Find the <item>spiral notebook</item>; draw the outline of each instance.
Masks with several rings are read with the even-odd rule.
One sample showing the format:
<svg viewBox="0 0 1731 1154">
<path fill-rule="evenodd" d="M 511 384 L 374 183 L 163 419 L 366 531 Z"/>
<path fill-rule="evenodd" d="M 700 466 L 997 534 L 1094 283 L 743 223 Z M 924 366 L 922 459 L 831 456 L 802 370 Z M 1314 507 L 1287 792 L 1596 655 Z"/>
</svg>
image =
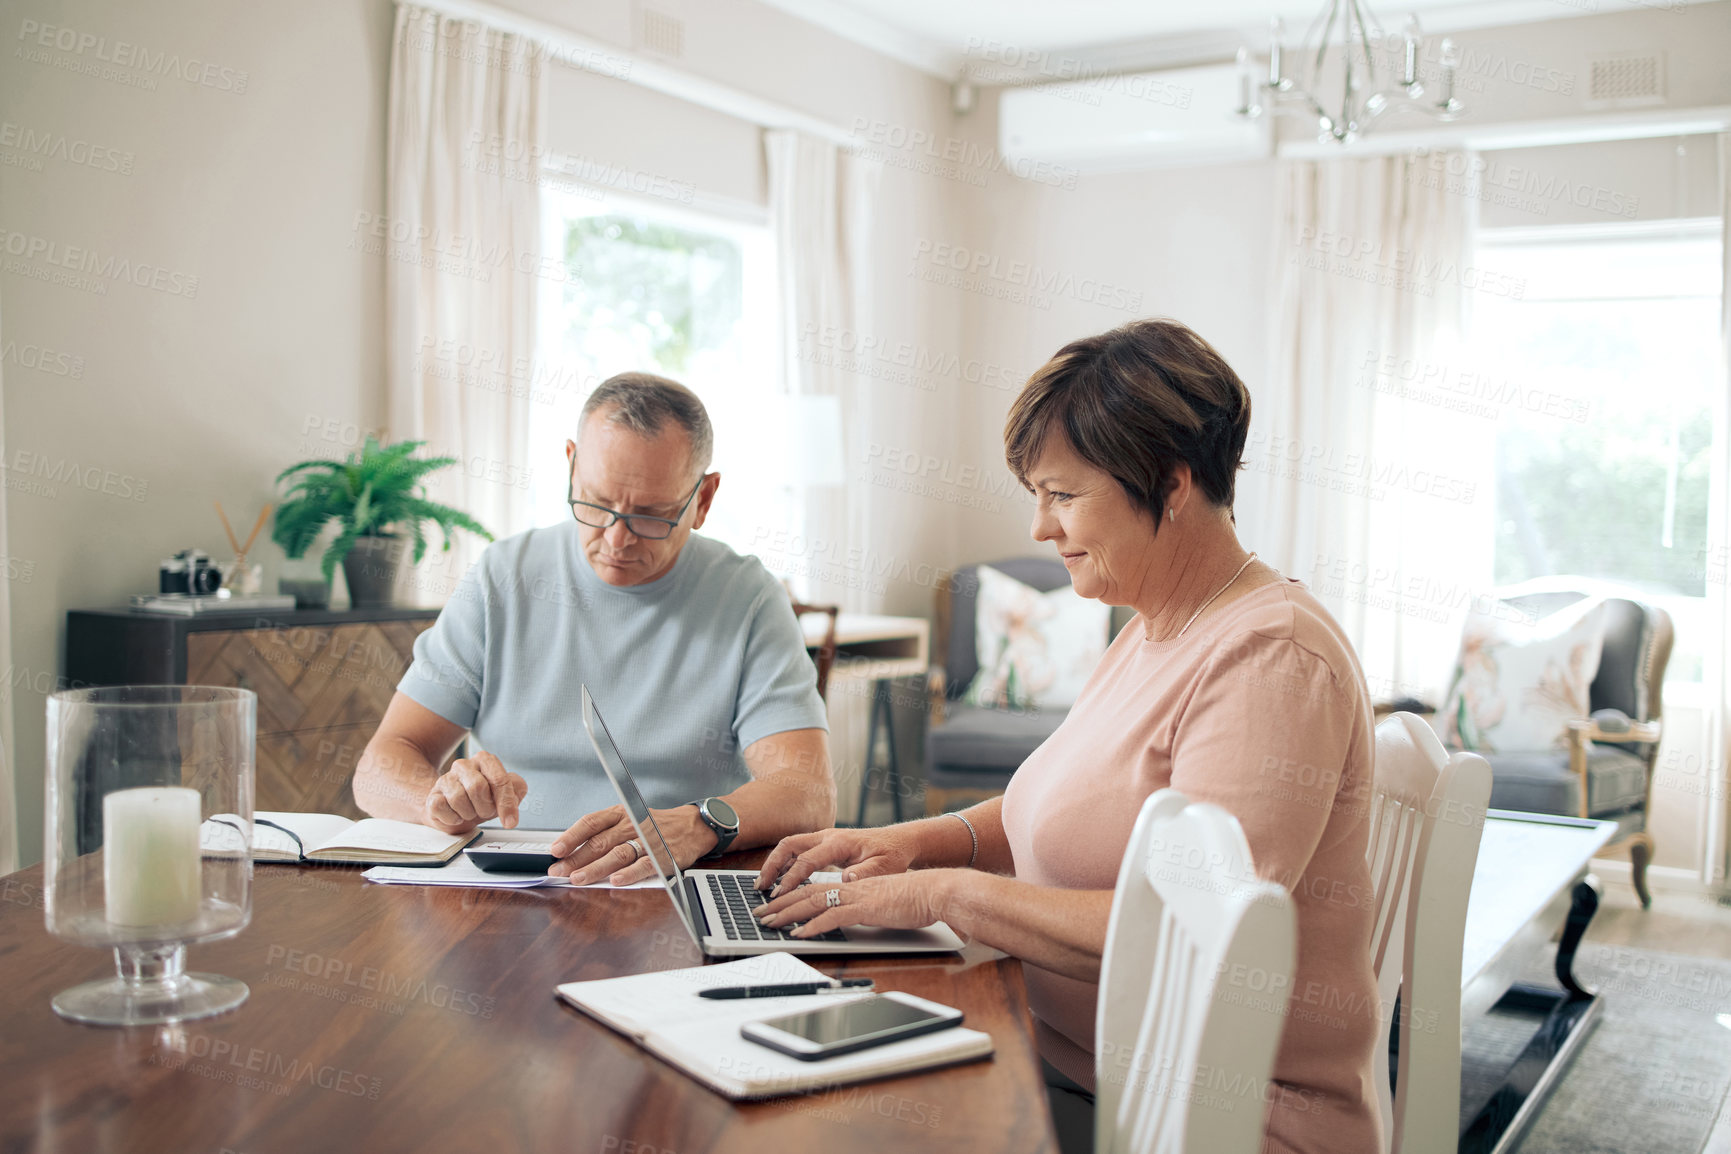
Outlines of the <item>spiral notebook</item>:
<svg viewBox="0 0 1731 1154">
<path fill-rule="evenodd" d="M 725 963 L 558 985 L 558 997 L 628 1037 L 658 1057 L 726 1097 L 737 1100 L 775 1097 L 898 1075 L 987 1058 L 995 1049 L 989 1034 L 959 1026 L 821 1060 L 804 1061 L 745 1039 L 739 1032 L 744 1023 L 858 999 L 838 994 L 715 1001 L 697 996 L 700 990 L 720 987 L 826 981 L 830 976 L 788 953 L 770 953 Z"/>
</svg>

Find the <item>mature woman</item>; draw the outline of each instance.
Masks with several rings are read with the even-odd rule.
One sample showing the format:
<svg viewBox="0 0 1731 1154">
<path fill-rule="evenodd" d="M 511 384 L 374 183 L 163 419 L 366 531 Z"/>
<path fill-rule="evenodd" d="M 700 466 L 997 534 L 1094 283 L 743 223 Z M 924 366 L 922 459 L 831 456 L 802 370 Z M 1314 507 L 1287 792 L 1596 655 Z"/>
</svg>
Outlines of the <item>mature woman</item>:
<svg viewBox="0 0 1731 1154">
<path fill-rule="evenodd" d="M 1096 998 L 1113 887 L 1141 803 L 1167 785 L 1225 808 L 1241 822 L 1259 873 L 1291 890 L 1297 914 L 1298 961 L 1268 1102 L 1268 1151 L 1371 1152 L 1380 1147 L 1373 1055 L 1382 1036 L 1369 948 L 1372 888 L 1366 857 L 1373 734 L 1364 677 L 1339 626 L 1306 589 L 1245 552 L 1236 537 L 1231 505 L 1251 410 L 1247 388 L 1211 345 L 1179 323 L 1149 319 L 1067 345 L 1032 377 L 1011 408 L 1005 431 L 1008 466 L 1037 499 L 1031 536 L 1056 547 L 1080 595 L 1138 611 L 1110 646 L 1062 725 L 1018 770 L 1004 796 L 964 811 L 878 829 L 824 831 L 784 839 L 767 860 L 758 884 L 777 888 L 762 917 L 772 925 L 804 920 L 799 936 L 851 924 L 915 928 L 942 918 L 959 932 L 1022 959 L 1056 1117 L 1091 1119 Z M 842 867 L 844 884 L 794 890 L 813 870 Z"/>
</svg>

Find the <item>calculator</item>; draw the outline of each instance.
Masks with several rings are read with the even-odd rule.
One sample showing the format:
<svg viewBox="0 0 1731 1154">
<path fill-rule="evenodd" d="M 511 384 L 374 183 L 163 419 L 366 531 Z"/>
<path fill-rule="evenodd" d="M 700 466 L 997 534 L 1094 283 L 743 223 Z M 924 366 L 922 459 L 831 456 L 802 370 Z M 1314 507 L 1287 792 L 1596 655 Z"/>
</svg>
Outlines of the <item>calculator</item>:
<svg viewBox="0 0 1731 1154">
<path fill-rule="evenodd" d="M 545 874 L 550 866 L 560 859 L 551 853 L 551 841 L 534 841 L 494 838 L 479 841 L 465 849 L 464 853 L 471 862 L 483 871 L 505 873 L 526 873 Z"/>
</svg>

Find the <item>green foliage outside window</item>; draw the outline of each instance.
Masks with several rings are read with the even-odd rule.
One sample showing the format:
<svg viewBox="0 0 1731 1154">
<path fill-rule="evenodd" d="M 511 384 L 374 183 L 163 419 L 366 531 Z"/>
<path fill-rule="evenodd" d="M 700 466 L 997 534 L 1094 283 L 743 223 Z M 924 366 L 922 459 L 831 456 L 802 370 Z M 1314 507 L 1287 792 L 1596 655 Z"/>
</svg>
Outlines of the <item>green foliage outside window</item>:
<svg viewBox="0 0 1731 1154">
<path fill-rule="evenodd" d="M 1691 596 L 1704 595 L 1712 434 L 1710 414 L 1699 410 L 1680 425 L 1673 447 L 1669 416 L 1655 413 L 1633 423 L 1555 424 L 1550 429 L 1509 431 L 1500 446 L 1496 578 L 1502 584 L 1554 573 L 1569 573 L 1652 586 Z M 1670 548 L 1662 540 L 1673 453 L 1677 457 L 1676 490 Z"/>
<path fill-rule="evenodd" d="M 572 325 L 580 330 L 594 328 L 629 334 L 661 371 L 676 375 L 687 371 L 692 352 L 724 345 L 735 333 L 743 308 L 742 252 L 731 240 L 626 215 L 607 215 L 576 219 L 567 230 L 565 256 L 573 277 L 564 291 Z"/>
<path fill-rule="evenodd" d="M 1560 573 L 1605 579 L 1664 594 L 1700 597 L 1705 594 L 1712 425 L 1697 345 L 1715 326 L 1716 302 L 1629 299 L 1511 303 L 1499 324 L 1504 345 L 1497 359 L 1535 397 L 1563 401 L 1552 413 L 1513 404 L 1499 423 L 1497 443 L 1497 526 L 1494 575 L 1500 584 Z M 1575 405 L 1584 406 L 1586 420 L 1567 419 Z"/>
</svg>

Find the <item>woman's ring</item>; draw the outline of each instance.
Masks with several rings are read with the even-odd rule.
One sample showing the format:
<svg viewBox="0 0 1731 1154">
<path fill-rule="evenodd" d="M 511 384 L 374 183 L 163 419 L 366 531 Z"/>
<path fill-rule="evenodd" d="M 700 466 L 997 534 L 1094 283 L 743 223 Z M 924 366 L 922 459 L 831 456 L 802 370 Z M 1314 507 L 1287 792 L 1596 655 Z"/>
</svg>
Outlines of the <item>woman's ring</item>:
<svg viewBox="0 0 1731 1154">
<path fill-rule="evenodd" d="M 840 889 L 832 888 L 826 891 L 825 898 L 825 904 L 827 908 L 833 908 L 838 907 L 841 903 Z"/>
</svg>

